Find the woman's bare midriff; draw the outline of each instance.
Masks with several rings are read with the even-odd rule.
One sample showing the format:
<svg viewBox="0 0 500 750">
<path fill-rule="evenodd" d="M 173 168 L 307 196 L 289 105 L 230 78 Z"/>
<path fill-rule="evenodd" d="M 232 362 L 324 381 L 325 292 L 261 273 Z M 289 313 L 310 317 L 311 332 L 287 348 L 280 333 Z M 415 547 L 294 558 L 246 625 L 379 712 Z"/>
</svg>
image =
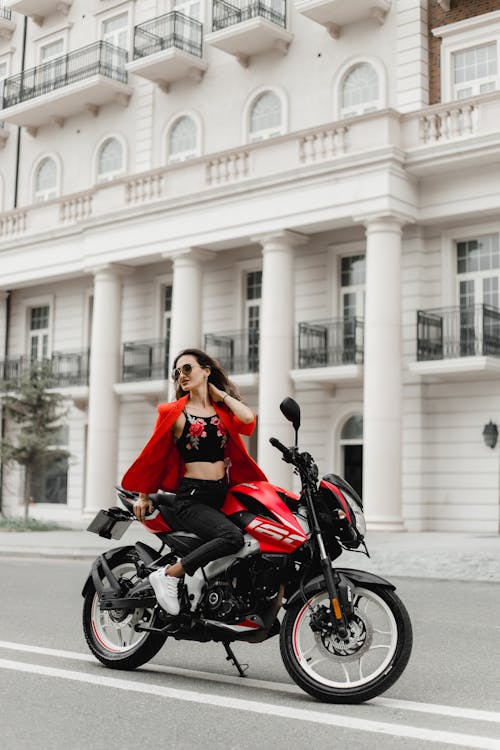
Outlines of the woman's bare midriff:
<svg viewBox="0 0 500 750">
<path fill-rule="evenodd" d="M 185 465 L 185 472 L 184 476 L 187 478 L 205 480 L 219 480 L 223 478 L 225 474 L 225 466 L 223 461 L 218 461 L 213 463 L 209 462 L 190 462 Z"/>
</svg>

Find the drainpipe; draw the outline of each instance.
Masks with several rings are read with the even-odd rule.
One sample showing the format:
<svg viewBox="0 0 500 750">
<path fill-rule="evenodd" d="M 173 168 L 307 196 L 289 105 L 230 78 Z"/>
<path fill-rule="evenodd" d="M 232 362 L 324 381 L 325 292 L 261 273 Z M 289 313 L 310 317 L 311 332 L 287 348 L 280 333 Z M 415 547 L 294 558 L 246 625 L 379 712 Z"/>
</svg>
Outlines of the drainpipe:
<svg viewBox="0 0 500 750">
<path fill-rule="evenodd" d="M 22 129 L 19 125 L 17 133 L 16 158 L 15 178 L 14 185 L 14 202 L 13 209 L 17 208 L 18 202 L 18 189 L 20 166 L 21 136 Z M 26 47 L 27 37 L 27 23 L 28 19 L 25 15 L 23 26 L 22 56 L 21 59 L 21 75 L 24 73 L 25 69 Z"/>
</svg>

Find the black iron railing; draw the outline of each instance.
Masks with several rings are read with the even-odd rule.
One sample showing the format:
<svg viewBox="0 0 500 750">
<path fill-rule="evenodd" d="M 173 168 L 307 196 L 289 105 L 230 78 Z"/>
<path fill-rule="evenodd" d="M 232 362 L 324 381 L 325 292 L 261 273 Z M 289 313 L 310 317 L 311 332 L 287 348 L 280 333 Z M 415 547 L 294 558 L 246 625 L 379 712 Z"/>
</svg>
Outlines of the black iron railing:
<svg viewBox="0 0 500 750">
<path fill-rule="evenodd" d="M 134 59 L 141 58 L 166 49 L 176 48 L 194 55 L 201 57 L 203 46 L 203 27 L 200 22 L 176 11 L 174 11 L 136 26 L 134 32 Z"/>
<path fill-rule="evenodd" d="M 127 51 L 103 41 L 99 41 L 86 47 L 78 49 L 16 75 L 4 79 L 3 100 L 4 109 L 96 75 L 101 75 L 123 83 L 127 83 L 127 72 L 125 66 L 128 59 Z"/>
<path fill-rule="evenodd" d="M 2 5 L 0 5 L 0 18 L 3 18 L 7 20 L 11 20 L 12 15 L 12 11 L 11 10 L 6 8 Z"/>
<path fill-rule="evenodd" d="M 350 364 L 363 364 L 364 343 L 363 338 L 364 329 L 362 319 L 354 317 L 345 319 L 334 319 L 299 323 L 298 338 L 298 367 L 303 368 Z"/>
<path fill-rule="evenodd" d="M 213 13 L 212 30 L 215 31 L 226 28 L 232 25 L 237 24 L 252 18 L 261 17 L 286 29 L 286 0 L 242 0 L 238 5 L 229 3 L 225 0 L 213 0 Z"/>
<path fill-rule="evenodd" d="M 207 353 L 218 361 L 229 374 L 237 374 L 257 372 L 259 368 L 259 329 L 249 329 L 232 332 L 214 333 L 205 334 L 204 346 Z"/>
<path fill-rule="evenodd" d="M 45 366 L 52 387 L 59 388 L 80 385 L 87 385 L 89 381 L 89 350 L 73 352 L 54 352 L 49 359 L 34 362 L 27 356 L 11 357 L 0 362 L 0 379 L 8 384 L 16 385 L 24 374 L 28 372 L 34 364 Z"/>
<path fill-rule="evenodd" d="M 492 306 L 482 304 L 463 307 L 452 307 L 417 311 L 417 361 L 435 360 L 468 356 L 500 356 L 500 310 Z"/>
<path fill-rule="evenodd" d="M 168 340 L 162 339 L 156 339 L 152 340 L 145 340 L 134 342 L 127 342 L 123 344 L 122 363 L 122 381 L 127 382 L 132 381 L 145 380 L 164 379 L 169 377 L 168 368 L 169 344 Z"/>
</svg>

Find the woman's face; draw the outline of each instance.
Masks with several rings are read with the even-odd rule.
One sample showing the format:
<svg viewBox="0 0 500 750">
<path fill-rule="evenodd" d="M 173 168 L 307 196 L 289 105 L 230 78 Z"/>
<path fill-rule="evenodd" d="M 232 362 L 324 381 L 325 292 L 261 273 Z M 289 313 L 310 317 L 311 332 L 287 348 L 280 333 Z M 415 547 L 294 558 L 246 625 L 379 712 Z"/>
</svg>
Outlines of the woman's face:
<svg viewBox="0 0 500 750">
<path fill-rule="evenodd" d="M 185 392 L 189 392 L 195 388 L 199 387 L 205 383 L 210 371 L 209 368 L 202 368 L 199 364 L 194 356 L 190 355 L 182 355 L 177 361 L 175 368 L 178 370 L 177 381 L 181 387 Z M 186 372 L 185 370 L 189 370 L 190 366 L 190 372 Z"/>
</svg>

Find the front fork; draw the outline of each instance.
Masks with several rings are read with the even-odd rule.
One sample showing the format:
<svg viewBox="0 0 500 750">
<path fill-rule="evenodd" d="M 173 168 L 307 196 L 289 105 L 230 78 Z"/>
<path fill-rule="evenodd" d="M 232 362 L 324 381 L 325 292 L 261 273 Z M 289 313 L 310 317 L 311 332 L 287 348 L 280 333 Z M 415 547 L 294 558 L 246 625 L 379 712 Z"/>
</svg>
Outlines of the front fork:
<svg viewBox="0 0 500 750">
<path fill-rule="evenodd" d="M 334 572 L 331 559 L 326 551 L 314 504 L 312 495 L 310 489 L 305 494 L 310 517 L 312 521 L 312 528 L 319 553 L 322 571 L 324 576 L 329 597 L 330 607 L 330 622 L 335 633 L 341 638 L 347 638 L 349 633 L 348 628 L 348 620 L 347 615 L 351 615 L 353 610 L 349 584 L 341 580 Z"/>
</svg>

